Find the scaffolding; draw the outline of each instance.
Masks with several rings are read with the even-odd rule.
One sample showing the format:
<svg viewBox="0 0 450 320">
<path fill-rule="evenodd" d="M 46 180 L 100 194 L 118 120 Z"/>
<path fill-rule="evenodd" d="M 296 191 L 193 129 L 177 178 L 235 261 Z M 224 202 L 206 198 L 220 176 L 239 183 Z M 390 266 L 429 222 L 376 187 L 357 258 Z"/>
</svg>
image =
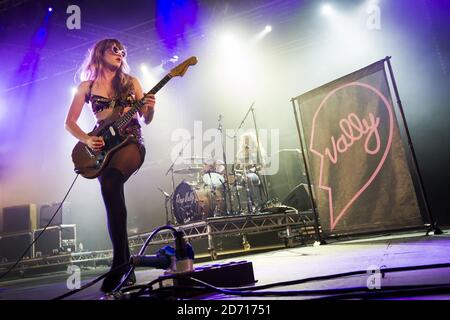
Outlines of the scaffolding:
<svg viewBox="0 0 450 320">
<path fill-rule="evenodd" d="M 269 232 L 278 232 L 278 237 L 284 241 L 284 246 L 291 247 L 297 243 L 306 244 L 308 240 L 314 238 L 314 222 L 310 211 L 300 212 L 294 209 L 279 213 L 265 213 L 206 218 L 206 220 L 174 226 L 179 230 L 184 232 L 188 241 L 207 238 L 209 258 L 213 260 L 217 259 L 218 253 L 214 240 L 221 237 L 240 236 L 243 240 L 243 250 L 247 250 L 251 247 L 246 236 L 253 234 L 257 234 Z M 102 251 L 66 252 L 55 255 L 29 258 L 21 261 L 14 269 L 11 275 L 20 276 L 25 276 L 49 272 L 66 270 L 69 265 L 76 265 L 82 268 L 95 268 L 99 265 L 107 265 L 111 262 L 113 254 L 111 250 L 100 250 Z M 163 230 L 155 235 L 149 245 L 165 245 L 173 243 L 174 239 L 171 231 Z M 151 233 L 144 233 L 129 237 L 130 250 L 135 251 L 142 246 Z M 15 262 L 0 263 L 0 274 L 8 270 Z"/>
</svg>

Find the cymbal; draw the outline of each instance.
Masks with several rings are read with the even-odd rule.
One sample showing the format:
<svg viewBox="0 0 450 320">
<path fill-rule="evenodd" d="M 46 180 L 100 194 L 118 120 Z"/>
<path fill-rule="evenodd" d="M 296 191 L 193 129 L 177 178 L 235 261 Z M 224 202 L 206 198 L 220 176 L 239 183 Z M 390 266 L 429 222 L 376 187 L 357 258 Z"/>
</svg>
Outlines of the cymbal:
<svg viewBox="0 0 450 320">
<path fill-rule="evenodd" d="M 187 168 L 174 170 L 174 173 L 177 174 L 194 174 L 202 171 L 203 168 L 201 167 L 191 167 Z"/>
</svg>

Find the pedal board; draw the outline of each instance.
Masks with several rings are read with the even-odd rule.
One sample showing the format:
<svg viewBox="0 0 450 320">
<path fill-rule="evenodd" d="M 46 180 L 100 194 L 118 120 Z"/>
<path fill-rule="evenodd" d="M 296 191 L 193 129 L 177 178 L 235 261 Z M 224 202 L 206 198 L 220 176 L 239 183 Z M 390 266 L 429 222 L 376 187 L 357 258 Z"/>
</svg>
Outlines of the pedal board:
<svg viewBox="0 0 450 320">
<path fill-rule="evenodd" d="M 188 278 L 190 277 L 195 278 L 213 286 L 227 288 L 247 286 L 256 283 L 254 275 L 252 262 L 243 261 L 218 264 L 205 265 L 194 269 L 195 271 L 183 273 L 183 278 L 171 279 L 172 274 L 166 274 L 159 277 L 159 287 L 169 287 L 168 290 L 171 286 L 187 288 L 184 290 L 173 290 L 172 295 L 182 298 L 194 297 L 195 296 L 207 294 L 212 292 L 215 290 L 204 290 L 200 291 L 194 289 L 190 290 L 189 287 L 203 287 L 200 283 L 194 281 Z"/>
</svg>

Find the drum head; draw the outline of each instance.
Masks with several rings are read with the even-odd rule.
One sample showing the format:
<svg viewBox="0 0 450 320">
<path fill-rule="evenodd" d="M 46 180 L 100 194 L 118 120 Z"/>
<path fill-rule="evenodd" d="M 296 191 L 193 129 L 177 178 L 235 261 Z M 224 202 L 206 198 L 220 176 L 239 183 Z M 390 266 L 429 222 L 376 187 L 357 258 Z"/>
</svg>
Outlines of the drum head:
<svg viewBox="0 0 450 320">
<path fill-rule="evenodd" d="M 220 187 L 222 187 L 224 182 L 225 182 L 225 178 L 222 175 L 215 172 L 211 172 L 203 175 L 202 179 L 204 183 L 208 186 L 213 186 L 217 188 Z"/>
<path fill-rule="evenodd" d="M 201 217 L 201 208 L 199 204 L 198 198 L 194 186 L 188 183 L 183 181 L 176 188 L 172 199 L 173 203 L 174 214 L 176 219 L 178 223 L 183 224 L 191 222 L 199 219 L 199 214 Z"/>
<path fill-rule="evenodd" d="M 252 184 L 254 186 L 259 186 L 260 184 L 260 180 L 259 176 L 255 173 L 249 172 L 251 173 L 247 173 L 246 178 L 247 176 L 247 183 Z"/>
</svg>

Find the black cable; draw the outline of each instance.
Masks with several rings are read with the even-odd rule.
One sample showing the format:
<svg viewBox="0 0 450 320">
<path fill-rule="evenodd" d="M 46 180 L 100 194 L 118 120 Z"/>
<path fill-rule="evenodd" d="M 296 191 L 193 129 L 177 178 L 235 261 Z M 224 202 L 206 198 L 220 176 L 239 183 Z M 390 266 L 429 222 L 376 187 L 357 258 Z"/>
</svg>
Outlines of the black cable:
<svg viewBox="0 0 450 320">
<path fill-rule="evenodd" d="M 123 292 L 127 292 L 138 289 L 146 289 L 150 288 L 155 284 L 159 282 L 161 282 L 160 278 L 153 280 L 150 282 L 144 285 L 141 285 L 131 286 L 121 290 Z M 171 275 L 167 276 L 163 279 L 165 280 L 174 279 L 180 278 L 180 275 L 178 274 L 173 274 Z"/>
<path fill-rule="evenodd" d="M 249 296 L 293 296 L 302 295 L 311 296 L 309 295 L 339 294 L 353 292 L 361 292 L 374 291 L 366 287 L 361 287 L 345 288 L 333 289 L 311 290 L 304 290 L 282 291 L 264 291 L 254 292 L 233 290 L 220 288 L 216 287 L 198 279 L 191 277 L 189 277 L 190 280 L 209 288 L 217 292 L 228 295 Z M 383 291 L 394 291 L 416 289 L 434 287 L 445 287 L 450 288 L 450 284 L 443 284 L 441 285 L 416 285 L 394 286 L 390 286 L 381 288 L 376 290 Z"/>
<path fill-rule="evenodd" d="M 391 296 L 400 295 L 403 293 L 426 293 L 441 292 L 445 293 L 450 291 L 450 284 L 437 284 L 415 285 L 391 286 L 384 287 L 377 290 L 372 290 L 367 287 L 356 287 L 333 289 L 309 290 L 279 291 L 249 292 L 245 292 L 236 290 L 217 287 L 195 278 L 181 275 L 174 275 L 170 278 L 188 279 L 200 285 L 200 286 L 179 285 L 162 287 L 151 291 L 151 286 L 160 280 L 154 280 L 145 286 L 141 285 L 127 288 L 120 292 L 125 293 L 137 289 L 142 289 L 136 293 L 131 293 L 131 297 L 137 297 L 138 298 L 144 294 L 149 294 L 158 295 L 160 292 L 165 293 L 165 292 L 180 291 L 185 293 L 189 291 L 202 291 L 206 293 L 211 291 L 227 295 L 242 296 L 257 296 L 261 297 L 268 296 L 311 296 L 326 295 L 326 297 L 312 298 L 313 299 L 345 299 L 363 297 L 367 294 L 370 298 L 372 294 L 376 297 L 389 295 Z M 149 288 L 150 290 L 146 292 Z"/>
<path fill-rule="evenodd" d="M 89 287 L 93 285 L 104 278 L 110 274 L 111 274 L 124 267 L 125 266 L 129 265 L 129 263 L 125 263 L 117 267 L 98 277 L 92 281 L 84 285 L 77 289 L 72 290 L 66 293 L 52 299 L 53 300 L 60 300 L 72 295 Z"/>
<path fill-rule="evenodd" d="M 72 290 L 51 300 L 58 300 L 63 299 L 85 289 L 91 286 L 115 271 L 125 266 L 130 266 L 130 269 L 119 285 L 111 293 L 118 292 L 122 288 L 131 274 L 135 267 L 128 262 L 104 274 L 87 284 L 77 289 Z M 140 250 L 138 255 L 143 255 L 147 247 L 154 236 L 159 232 L 166 229 L 176 232 L 179 232 L 175 228 L 169 225 L 165 225 L 157 228 L 151 233 Z"/>
<path fill-rule="evenodd" d="M 69 194 L 79 175 L 78 173 L 76 176 L 63 199 L 53 215 L 47 224 L 39 234 L 25 250 L 19 259 L 4 273 L 0 276 L 0 280 L 8 274 L 21 262 L 28 251 L 36 242 L 40 237 L 47 229 L 55 217 L 58 211 L 59 211 L 65 200 Z"/>
<path fill-rule="evenodd" d="M 261 290 L 274 287 L 281 286 L 287 286 L 306 283 L 308 282 L 328 280 L 345 277 L 357 275 L 367 275 L 369 271 L 365 270 L 360 270 L 356 271 L 353 271 L 342 273 L 320 276 L 313 277 L 280 282 L 258 286 L 254 286 L 246 287 L 239 288 L 239 291 L 248 291 Z M 442 263 L 440 264 L 436 264 L 416 266 L 399 267 L 391 268 L 384 268 L 380 269 L 380 274 L 384 276 L 384 273 L 397 272 L 407 271 L 422 270 L 431 269 L 446 268 L 450 268 L 450 263 Z"/>
<path fill-rule="evenodd" d="M 288 295 L 318 295 L 318 293 L 327 294 L 337 294 L 342 296 L 342 293 L 367 291 L 369 288 L 356 288 L 334 289 L 302 291 L 278 291 L 272 292 L 268 291 L 255 293 L 255 291 L 279 286 L 286 286 L 315 281 L 320 281 L 357 275 L 366 275 L 368 270 L 358 270 L 343 273 L 320 276 L 281 282 L 258 286 L 247 287 L 243 287 L 236 289 L 225 289 L 214 286 L 193 277 L 188 277 L 182 274 L 174 274 L 165 279 L 175 279 L 180 278 L 187 279 L 199 283 L 207 288 L 224 294 L 250 296 L 279 295 L 279 296 Z M 381 269 L 380 272 L 384 277 L 384 273 L 396 272 L 443 268 L 450 268 L 450 263 L 442 263 L 428 265 L 387 268 Z M 160 282 L 160 279 L 156 279 L 145 285 L 132 286 L 122 290 L 120 290 L 135 267 L 132 265 L 127 275 L 112 293 L 122 292 L 123 293 L 139 289 L 141 294 L 150 289 L 156 283 Z M 143 255 L 152 238 L 160 231 L 166 229 L 173 231 L 175 234 L 179 232 L 173 227 L 168 225 L 156 228 L 147 239 L 138 254 Z M 385 287 L 383 291 L 394 290 L 411 289 L 436 287 L 441 285 L 424 285 L 420 286 L 407 286 Z M 450 284 L 446 284 L 442 286 L 449 286 Z M 83 289 L 80 288 L 77 292 Z"/>
<path fill-rule="evenodd" d="M 247 287 L 243 287 L 236 289 L 226 289 L 217 287 L 195 278 L 180 274 L 175 274 L 168 278 L 189 279 L 204 286 L 209 289 L 224 294 L 246 296 L 259 296 L 276 295 L 281 296 L 304 295 L 333 294 L 341 294 L 347 292 L 364 291 L 368 291 L 368 288 L 345 288 L 346 292 L 341 289 L 312 290 L 308 291 L 278 291 L 272 292 L 268 291 L 262 292 L 254 292 L 256 291 L 278 286 L 286 286 L 315 281 L 327 280 L 349 276 L 367 274 L 367 270 L 361 270 L 337 274 L 299 279 L 290 281 L 280 282 L 259 286 Z M 450 263 L 443 263 L 441 264 L 436 264 L 417 266 L 413 266 L 390 268 L 383 269 L 379 272 L 383 275 L 384 273 L 419 270 L 441 268 L 450 268 Z M 429 285 L 417 286 L 407 286 L 385 287 L 385 290 L 398 290 L 416 288 L 425 288 L 441 286 L 441 285 Z M 156 283 L 161 281 L 157 279 L 147 284 L 147 288 L 151 286 Z M 129 287 L 127 291 L 133 290 L 133 287 Z M 450 284 L 444 284 L 443 286 L 449 286 Z"/>
<path fill-rule="evenodd" d="M 382 288 L 376 290 L 372 290 L 366 287 L 354 287 L 334 289 L 308 290 L 278 291 L 248 292 L 240 292 L 216 287 L 199 280 L 198 283 L 202 286 L 175 286 L 161 287 L 150 292 L 154 294 L 166 291 L 181 291 L 186 293 L 190 290 L 207 292 L 211 293 L 212 291 L 226 295 L 242 296 L 246 297 L 255 296 L 259 297 L 270 296 L 313 296 L 326 295 L 326 297 L 312 298 L 313 299 L 343 299 L 359 297 L 364 294 L 368 294 L 378 292 L 378 295 L 385 294 L 393 294 L 397 292 L 416 292 L 424 290 L 450 290 L 450 284 L 430 285 L 416 285 L 394 286 L 390 286 Z M 189 279 L 194 281 L 198 279 L 190 278 Z"/>
<path fill-rule="evenodd" d="M 174 234 L 174 238 L 176 238 L 176 234 L 178 231 L 173 227 L 169 225 L 165 225 L 157 228 L 152 232 L 146 240 L 138 254 L 140 256 L 144 254 L 146 249 L 150 242 L 156 234 L 163 230 L 167 230 L 166 229 L 170 230 L 175 233 Z M 135 268 L 135 266 L 130 264 L 130 268 L 121 282 L 116 286 L 112 292 L 118 292 L 124 285 L 133 272 Z"/>
<path fill-rule="evenodd" d="M 314 298 L 314 300 L 326 300 L 337 299 L 341 300 L 348 299 L 379 299 L 383 298 L 385 299 L 389 298 L 406 297 L 414 297 L 426 295 L 445 294 L 450 293 L 450 284 L 444 284 L 442 285 L 430 285 L 416 288 L 412 285 L 411 288 L 406 288 L 402 290 L 371 290 L 370 292 L 352 293 L 345 294 L 339 295 Z"/>
<path fill-rule="evenodd" d="M 177 232 L 178 232 L 175 228 L 169 225 L 165 225 L 157 228 L 152 232 L 145 242 L 143 246 L 139 252 L 138 255 L 143 255 L 152 238 L 158 233 L 163 230 L 167 229 L 172 231 L 176 233 Z"/>
</svg>

